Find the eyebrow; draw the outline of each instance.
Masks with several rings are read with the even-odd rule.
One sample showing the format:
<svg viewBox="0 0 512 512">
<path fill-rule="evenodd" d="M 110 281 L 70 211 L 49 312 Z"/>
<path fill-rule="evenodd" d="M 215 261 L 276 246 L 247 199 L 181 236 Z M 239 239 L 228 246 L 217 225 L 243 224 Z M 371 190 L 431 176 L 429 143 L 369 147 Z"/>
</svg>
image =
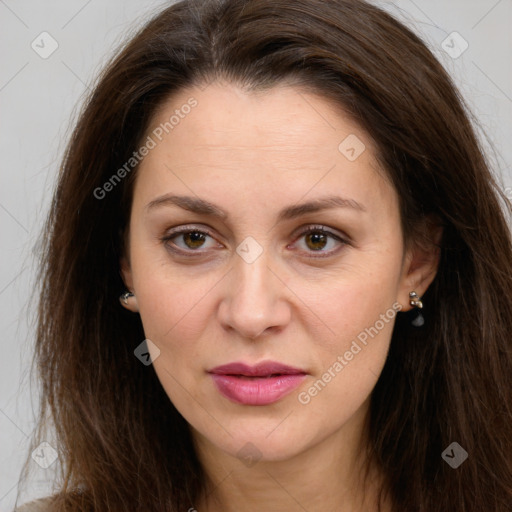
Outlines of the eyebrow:
<svg viewBox="0 0 512 512">
<path fill-rule="evenodd" d="M 278 213 L 277 222 L 293 219 L 309 213 L 313 213 L 329 209 L 338 208 L 348 208 L 363 212 L 367 211 L 363 205 L 354 200 L 331 195 L 303 203 L 289 206 L 284 208 Z M 227 212 L 214 204 L 197 197 L 167 194 L 158 197 L 146 205 L 146 212 L 164 206 L 176 206 L 200 215 L 204 215 L 226 220 L 229 216 Z"/>
</svg>

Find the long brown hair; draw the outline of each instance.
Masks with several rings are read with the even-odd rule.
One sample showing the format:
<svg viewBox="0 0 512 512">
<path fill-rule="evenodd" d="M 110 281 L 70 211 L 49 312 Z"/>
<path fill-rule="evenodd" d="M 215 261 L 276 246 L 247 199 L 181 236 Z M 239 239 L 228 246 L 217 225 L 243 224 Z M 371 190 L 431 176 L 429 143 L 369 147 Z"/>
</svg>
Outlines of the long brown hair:
<svg viewBox="0 0 512 512">
<path fill-rule="evenodd" d="M 423 298 L 425 323 L 420 327 L 411 326 L 409 313 L 398 313 L 387 362 L 372 394 L 369 423 L 372 454 L 387 478 L 381 493 L 390 499 L 396 512 L 471 511 L 504 512 L 512 509 L 512 244 L 504 207 L 511 211 L 476 137 L 470 113 L 448 75 L 420 38 L 387 13 L 361 0 L 183 0 L 169 7 L 152 19 L 106 67 L 84 108 L 66 152 L 45 230 L 46 241 L 41 257 L 39 321 L 35 356 L 41 379 L 41 420 L 38 440 L 45 440 L 45 416 L 52 415 L 62 470 L 53 509 L 61 511 L 189 510 L 203 490 L 205 476 L 195 454 L 187 423 L 170 402 L 151 367 L 142 365 L 133 352 L 145 337 L 139 317 L 121 309 L 117 298 L 125 290 L 119 271 L 123 235 L 129 215 L 135 168 L 100 199 L 96 193 L 137 151 L 154 111 L 174 92 L 224 77 L 250 90 L 267 88 L 286 80 L 334 101 L 375 140 L 379 161 L 398 193 L 404 241 L 414 241 L 426 217 L 433 215 L 443 224 L 439 273 Z M 440 455 L 454 441 L 467 451 L 468 459 L 454 470 Z"/>
</svg>

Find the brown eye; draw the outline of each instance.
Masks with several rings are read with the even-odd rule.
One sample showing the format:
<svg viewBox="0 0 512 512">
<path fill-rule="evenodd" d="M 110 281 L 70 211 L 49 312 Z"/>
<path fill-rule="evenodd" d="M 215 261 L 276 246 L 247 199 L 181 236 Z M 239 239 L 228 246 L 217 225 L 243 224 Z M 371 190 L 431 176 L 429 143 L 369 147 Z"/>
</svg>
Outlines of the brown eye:
<svg viewBox="0 0 512 512">
<path fill-rule="evenodd" d="M 346 245 L 349 245 L 349 242 L 338 235 L 326 229 L 322 226 L 311 226 L 300 234 L 298 240 L 304 240 L 304 243 L 298 245 L 302 245 L 302 249 L 312 257 L 328 257 L 337 253 L 339 249 Z M 318 252 L 318 256 L 312 254 Z"/>
<path fill-rule="evenodd" d="M 196 252 L 200 255 L 203 251 L 198 250 L 212 248 L 215 246 L 213 245 L 208 246 L 208 239 L 211 239 L 211 243 L 215 242 L 213 238 L 208 232 L 197 229 L 191 229 L 191 227 L 185 226 L 166 235 L 161 239 L 168 249 L 178 253 L 191 253 Z"/>
<path fill-rule="evenodd" d="M 321 250 L 327 245 L 328 241 L 328 236 L 323 233 L 313 232 L 305 234 L 306 243 L 309 248 L 313 250 Z"/>
<path fill-rule="evenodd" d="M 194 231 L 190 232 L 182 233 L 184 243 L 188 246 L 186 247 L 193 249 L 200 248 L 202 244 L 204 244 L 205 239 L 205 235 L 198 231 Z"/>
</svg>

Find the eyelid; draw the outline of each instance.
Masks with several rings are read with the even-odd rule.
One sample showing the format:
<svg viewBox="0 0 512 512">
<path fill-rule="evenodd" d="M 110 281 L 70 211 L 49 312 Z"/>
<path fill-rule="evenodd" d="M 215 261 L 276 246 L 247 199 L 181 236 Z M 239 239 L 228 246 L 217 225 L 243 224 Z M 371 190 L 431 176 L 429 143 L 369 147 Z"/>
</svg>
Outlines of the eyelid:
<svg viewBox="0 0 512 512">
<path fill-rule="evenodd" d="M 206 234 L 213 237 L 213 231 L 207 226 L 199 224 L 184 224 L 186 225 L 181 225 L 175 228 L 172 228 L 172 232 L 168 230 L 164 236 L 169 237 L 184 233 L 191 232 L 200 232 Z"/>
<path fill-rule="evenodd" d="M 295 230 L 293 236 L 302 236 L 311 232 L 321 232 L 330 235 L 343 241 L 348 244 L 350 240 L 348 236 L 342 232 L 329 227 L 322 224 L 307 224 L 301 226 Z"/>
</svg>

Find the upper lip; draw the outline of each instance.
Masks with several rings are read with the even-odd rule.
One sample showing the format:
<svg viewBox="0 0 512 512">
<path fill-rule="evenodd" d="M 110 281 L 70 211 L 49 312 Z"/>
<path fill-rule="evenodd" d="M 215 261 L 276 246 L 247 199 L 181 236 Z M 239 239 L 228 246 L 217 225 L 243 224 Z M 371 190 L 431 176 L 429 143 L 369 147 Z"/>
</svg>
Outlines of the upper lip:
<svg viewBox="0 0 512 512">
<path fill-rule="evenodd" d="M 265 377 L 271 375 L 286 375 L 307 374 L 304 370 L 277 362 L 273 361 L 265 361 L 252 366 L 238 361 L 219 366 L 209 370 L 209 373 L 224 375 L 239 375 L 253 377 Z"/>
</svg>

